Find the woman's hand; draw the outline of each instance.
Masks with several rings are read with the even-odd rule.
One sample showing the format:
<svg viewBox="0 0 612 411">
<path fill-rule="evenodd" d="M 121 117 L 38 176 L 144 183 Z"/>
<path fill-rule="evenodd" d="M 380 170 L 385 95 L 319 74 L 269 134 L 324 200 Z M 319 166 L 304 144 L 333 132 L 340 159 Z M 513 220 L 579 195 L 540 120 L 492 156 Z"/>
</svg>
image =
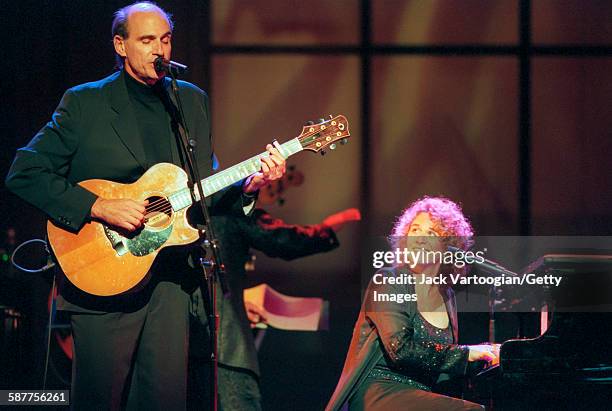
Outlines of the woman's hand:
<svg viewBox="0 0 612 411">
<path fill-rule="evenodd" d="M 490 345 L 492 344 L 482 344 L 478 345 L 469 345 L 469 354 L 468 361 L 472 362 L 475 361 L 483 360 L 493 365 L 499 363 L 499 344 Z"/>
</svg>

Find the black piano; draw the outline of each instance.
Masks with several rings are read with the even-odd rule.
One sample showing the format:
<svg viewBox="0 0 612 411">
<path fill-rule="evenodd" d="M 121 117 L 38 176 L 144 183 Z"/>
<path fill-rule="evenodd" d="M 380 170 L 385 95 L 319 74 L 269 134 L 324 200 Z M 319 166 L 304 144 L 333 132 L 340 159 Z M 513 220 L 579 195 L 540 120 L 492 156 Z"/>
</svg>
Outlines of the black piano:
<svg viewBox="0 0 612 411">
<path fill-rule="evenodd" d="M 553 274 L 563 276 L 559 287 L 542 287 L 540 295 L 524 297 L 541 302 L 542 311 L 535 314 L 541 323 L 542 334 L 534 338 L 511 339 L 502 343 L 500 351 L 500 364 L 485 369 L 474 376 L 469 384 L 471 389 L 466 392 L 465 398 L 482 404 L 493 410 L 612 410 L 612 255 L 546 254 L 533 263 L 524 271 L 541 275 Z M 529 317 L 533 320 L 534 313 L 519 313 L 515 315 Z"/>
</svg>

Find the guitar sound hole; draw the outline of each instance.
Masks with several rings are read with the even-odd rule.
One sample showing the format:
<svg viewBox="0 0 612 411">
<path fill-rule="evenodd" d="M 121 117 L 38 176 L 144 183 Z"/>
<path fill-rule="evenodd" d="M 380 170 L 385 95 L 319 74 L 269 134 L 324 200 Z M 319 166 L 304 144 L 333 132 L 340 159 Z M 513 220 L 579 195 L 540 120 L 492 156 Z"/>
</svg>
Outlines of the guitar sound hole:
<svg viewBox="0 0 612 411">
<path fill-rule="evenodd" d="M 153 196 L 148 198 L 149 203 L 146 208 L 145 217 L 145 226 L 153 228 L 164 228 L 171 222 L 172 212 L 172 207 L 170 203 L 166 198 L 158 196 Z"/>
</svg>

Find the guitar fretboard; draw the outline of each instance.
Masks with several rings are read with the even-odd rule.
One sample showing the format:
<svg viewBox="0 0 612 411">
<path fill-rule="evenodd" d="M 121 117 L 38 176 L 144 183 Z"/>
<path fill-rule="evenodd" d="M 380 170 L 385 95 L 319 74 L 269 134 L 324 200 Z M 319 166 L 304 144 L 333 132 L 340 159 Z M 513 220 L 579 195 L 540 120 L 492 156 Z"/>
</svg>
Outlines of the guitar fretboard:
<svg viewBox="0 0 612 411">
<path fill-rule="evenodd" d="M 202 186 L 206 197 L 207 197 L 257 172 L 261 170 L 261 162 L 260 158 L 269 156 L 269 152 L 265 152 L 258 155 L 254 156 L 231 167 L 217 173 L 202 180 Z M 285 159 L 303 150 L 303 147 L 297 137 L 280 145 L 279 151 Z M 196 191 L 196 201 L 200 199 Z"/>
</svg>

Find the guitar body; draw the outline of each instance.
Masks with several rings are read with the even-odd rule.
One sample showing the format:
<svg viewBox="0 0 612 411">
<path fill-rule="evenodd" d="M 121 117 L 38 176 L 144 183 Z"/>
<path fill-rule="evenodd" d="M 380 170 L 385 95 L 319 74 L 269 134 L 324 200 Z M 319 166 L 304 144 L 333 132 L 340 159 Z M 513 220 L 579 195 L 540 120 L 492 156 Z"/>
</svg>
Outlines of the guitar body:
<svg viewBox="0 0 612 411">
<path fill-rule="evenodd" d="M 186 213 L 187 207 L 174 211 L 168 201 L 168 195 L 181 191 L 188 193 L 188 177 L 182 169 L 172 164 L 161 163 L 151 167 L 137 182 L 130 184 L 123 184 L 97 179 L 84 181 L 78 184 L 101 197 L 108 199 L 124 199 L 142 200 L 149 199 L 145 225 L 132 236 L 125 233 L 119 233 L 96 221 L 87 223 L 76 233 L 69 232 L 49 221 L 47 225 L 48 238 L 52 249 L 65 275 L 76 287 L 90 294 L 101 296 L 110 296 L 125 292 L 135 287 L 145 278 L 159 251 L 165 247 L 191 243 L 199 239 L 199 232 L 188 224 Z"/>
</svg>

